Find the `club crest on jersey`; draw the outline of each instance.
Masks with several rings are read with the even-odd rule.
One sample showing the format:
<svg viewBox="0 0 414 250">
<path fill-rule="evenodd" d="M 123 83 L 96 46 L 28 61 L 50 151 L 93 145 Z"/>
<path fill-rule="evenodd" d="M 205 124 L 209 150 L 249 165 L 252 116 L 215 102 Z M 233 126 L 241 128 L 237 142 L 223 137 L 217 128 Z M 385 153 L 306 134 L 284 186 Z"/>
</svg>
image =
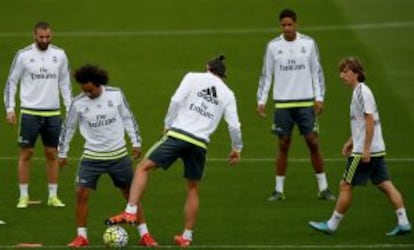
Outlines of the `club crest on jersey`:
<svg viewBox="0 0 414 250">
<path fill-rule="evenodd" d="M 52 60 L 55 64 L 56 62 L 57 64 L 58 60 L 56 56 L 54 56 L 53 55 Z"/>
<path fill-rule="evenodd" d="M 114 108 L 113 107 L 113 102 L 110 100 L 108 100 L 108 107 Z"/>
<path fill-rule="evenodd" d="M 202 90 L 197 93 L 197 97 L 198 96 L 202 98 L 208 102 L 212 103 L 216 105 L 218 105 L 217 94 L 215 86 L 213 86 Z"/>
<path fill-rule="evenodd" d="M 301 51 L 304 55 L 306 52 L 306 48 L 303 46 L 302 45 Z"/>
</svg>

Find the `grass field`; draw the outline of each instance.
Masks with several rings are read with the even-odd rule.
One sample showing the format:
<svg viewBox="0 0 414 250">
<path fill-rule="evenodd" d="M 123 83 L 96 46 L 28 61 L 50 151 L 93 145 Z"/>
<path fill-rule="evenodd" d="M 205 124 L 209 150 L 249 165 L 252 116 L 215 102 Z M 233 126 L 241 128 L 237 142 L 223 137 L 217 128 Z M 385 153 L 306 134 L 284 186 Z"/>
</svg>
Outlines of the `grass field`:
<svg viewBox="0 0 414 250">
<path fill-rule="evenodd" d="M 301 138 L 295 133 L 286 185 L 287 200 L 279 204 L 266 202 L 274 184 L 273 158 L 276 147 L 276 139 L 270 135 L 271 108 L 268 104 L 268 117 L 263 120 L 255 115 L 257 84 L 266 43 L 279 33 L 277 15 L 282 8 L 290 7 L 297 11 L 299 18 L 299 30 L 315 38 L 318 42 L 326 78 L 327 90 L 324 113 L 321 119 L 321 143 L 331 190 L 335 193 L 345 164 L 340 154 L 340 148 L 349 135 L 348 112 L 351 91 L 338 80 L 337 61 L 344 56 L 352 55 L 360 57 L 366 67 L 368 83 L 374 91 L 380 111 L 387 146 L 389 170 L 395 184 L 404 194 L 408 215 L 414 220 L 414 152 L 412 148 L 414 119 L 414 74 L 412 68 L 414 49 L 414 17 L 412 13 L 414 2 L 409 0 L 238 0 L 138 0 L 134 1 L 80 0 L 0 0 L 0 77 L 2 90 L 13 57 L 17 50 L 32 42 L 31 28 L 37 20 L 46 20 L 53 25 L 55 32 L 54 43 L 66 50 L 73 70 L 88 62 L 101 65 L 109 71 L 112 84 L 123 89 L 140 124 L 145 152 L 160 136 L 169 99 L 183 75 L 188 71 L 203 71 L 206 60 L 222 52 L 228 59 L 228 83 L 237 96 L 245 146 L 243 159 L 236 168 L 229 168 L 224 160 L 230 149 L 226 126 L 222 124 L 213 136 L 209 151 L 207 169 L 201 187 L 201 207 L 194 237 L 194 247 L 214 249 L 248 248 L 253 249 L 370 249 L 414 249 L 414 235 L 389 239 L 383 235 L 395 225 L 396 219 L 389 202 L 371 185 L 356 190 L 353 205 L 336 234 L 330 237 L 316 233 L 307 226 L 307 221 L 328 219 L 335 204 L 316 200 L 317 187 L 308 159 L 307 150 Z M 54 209 L 46 207 L 47 191 L 44 163 L 39 142 L 31 176 L 30 194 L 32 199 L 42 200 L 43 204 L 20 210 L 15 208 L 18 191 L 17 187 L 16 128 L 9 128 L 5 122 L 0 122 L 0 219 L 7 221 L 7 226 L 0 226 L 0 248 L 11 248 L 20 242 L 42 242 L 46 248 L 63 248 L 76 234 L 74 211 L 75 202 L 74 177 L 83 142 L 78 133 L 71 144 L 70 165 L 61 172 L 59 193 L 68 206 L 63 209 Z M 177 163 L 170 171 L 153 173 L 144 201 L 147 220 L 151 231 L 161 245 L 171 248 L 171 237 L 182 230 L 182 208 L 185 197 L 185 183 L 182 177 L 181 164 Z M 113 188 L 109 178 L 104 177 L 90 200 L 89 235 L 91 245 L 95 248 L 103 247 L 101 238 L 105 227 L 103 223 L 104 218 L 122 210 L 125 204 L 117 190 Z M 136 246 L 137 232 L 130 227 L 130 247 Z M 75 94 L 80 91 L 74 83 Z"/>
</svg>

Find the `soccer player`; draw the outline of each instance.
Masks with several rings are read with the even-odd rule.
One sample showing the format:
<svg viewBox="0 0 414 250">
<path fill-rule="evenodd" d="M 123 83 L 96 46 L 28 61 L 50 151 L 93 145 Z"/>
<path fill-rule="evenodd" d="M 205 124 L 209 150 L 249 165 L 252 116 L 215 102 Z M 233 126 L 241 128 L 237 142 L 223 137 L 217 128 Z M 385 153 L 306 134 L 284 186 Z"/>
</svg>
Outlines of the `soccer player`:
<svg viewBox="0 0 414 250">
<path fill-rule="evenodd" d="M 348 157 L 347 166 L 340 184 L 340 192 L 335 209 L 330 219 L 325 222 L 318 222 L 310 221 L 309 224 L 313 229 L 329 234 L 334 233 L 345 214 L 351 206 L 353 186 L 364 185 L 369 179 L 386 195 L 393 205 L 398 221 L 398 225 L 386 235 L 393 236 L 405 234 L 411 232 L 411 226 L 407 217 L 402 196 L 390 179 L 387 170 L 384 158 L 385 152 L 385 146 L 382 134 L 380 119 L 374 96 L 371 90 L 365 83 L 365 73 L 361 63 L 357 58 L 349 57 L 342 59 L 339 63 L 339 67 L 340 77 L 346 85 L 350 86 L 353 90 L 350 108 L 351 136 L 346 142 L 342 149 L 342 154 Z"/>
<path fill-rule="evenodd" d="M 29 180 L 31 160 L 34 153 L 34 148 L 38 135 L 42 137 L 46 162 L 49 194 L 48 205 L 54 207 L 62 207 L 66 205 L 57 197 L 59 171 L 57 155 L 57 147 L 61 126 L 59 90 L 63 98 L 64 104 L 68 110 L 72 98 L 71 91 L 70 75 L 67 56 L 63 50 L 51 44 L 52 38 L 52 31 L 50 25 L 45 22 L 37 22 L 34 28 L 34 43 L 18 51 L 13 60 L 4 92 L 4 99 L 7 115 L 7 122 L 14 127 L 17 122 L 15 110 L 15 97 L 17 90 L 17 85 L 20 81 L 20 119 L 18 141 L 20 148 L 18 166 L 18 177 L 20 193 L 17 208 L 27 208 L 29 203 Z"/>
<path fill-rule="evenodd" d="M 65 166 L 67 162 L 67 153 L 78 122 L 80 132 L 85 141 L 83 154 L 80 162 L 76 179 L 76 213 L 77 237 L 67 245 L 73 247 L 80 247 L 89 245 L 87 234 L 88 201 L 91 191 L 96 189 L 100 175 L 109 174 L 115 187 L 119 188 L 125 198 L 128 198 L 129 190 L 133 176 L 132 163 L 128 155 L 124 136 L 126 131 L 131 141 L 133 158 L 137 159 L 141 153 L 141 140 L 137 123 L 130 109 L 123 92 L 118 88 L 106 86 L 108 82 L 108 75 L 106 71 L 94 65 L 86 65 L 76 70 L 74 76 L 83 92 L 74 99 L 71 105 L 66 119 L 63 126 L 59 141 L 59 162 L 61 166 Z M 146 246 L 156 246 L 157 242 L 150 235 L 143 216 L 143 211 L 140 211 L 140 221 L 138 228 L 141 238 L 139 244 Z"/>
<path fill-rule="evenodd" d="M 129 200 L 124 212 L 120 214 L 107 219 L 107 224 L 134 223 L 139 217 L 139 212 L 142 208 L 138 203 L 142 197 L 151 171 L 157 168 L 168 169 L 180 157 L 184 164 L 184 176 L 187 180 L 187 199 L 184 206 L 185 219 L 183 233 L 174 237 L 175 244 L 181 247 L 187 247 L 191 245 L 193 228 L 199 208 L 199 184 L 203 175 L 205 164 L 207 148 L 210 135 L 214 132 L 223 116 L 228 125 L 232 143 L 232 149 L 229 156 L 229 162 L 232 166 L 239 161 L 242 148 L 241 131 L 234 94 L 223 81 L 225 74 L 224 56 L 220 56 L 211 60 L 207 64 L 207 72 L 201 73 L 190 73 L 186 74 L 171 100 L 165 120 L 165 136 L 152 147 L 137 167 L 131 187 Z"/>
<path fill-rule="evenodd" d="M 283 9 L 279 16 L 279 20 L 282 34 L 268 43 L 264 58 L 264 62 L 257 93 L 257 112 L 260 117 L 266 117 L 265 106 L 270 88 L 273 82 L 274 117 L 272 131 L 279 139 L 279 150 L 276 158 L 275 169 L 275 188 L 268 201 L 277 201 L 285 199 L 284 190 L 285 175 L 287 170 L 289 149 L 291 144 L 292 127 L 296 124 L 304 138 L 309 149 L 311 161 L 318 184 L 319 191 L 318 195 L 321 200 L 336 200 L 329 190 L 323 162 L 318 143 L 318 122 L 316 117 L 322 112 L 325 89 L 324 78 L 316 42 L 310 37 L 297 32 L 296 13 L 289 9 Z"/>
</svg>

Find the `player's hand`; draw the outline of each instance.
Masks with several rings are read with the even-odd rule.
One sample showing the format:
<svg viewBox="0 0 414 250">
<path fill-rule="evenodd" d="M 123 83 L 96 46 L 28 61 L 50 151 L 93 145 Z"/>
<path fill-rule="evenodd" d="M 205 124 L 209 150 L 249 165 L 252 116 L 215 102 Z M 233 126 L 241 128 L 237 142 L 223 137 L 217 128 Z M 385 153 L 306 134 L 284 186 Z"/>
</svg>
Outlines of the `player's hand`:
<svg viewBox="0 0 414 250">
<path fill-rule="evenodd" d="M 14 126 L 18 123 L 17 122 L 16 116 L 14 111 L 10 112 L 8 112 L 6 116 L 7 123 L 10 125 Z"/>
<path fill-rule="evenodd" d="M 321 115 L 323 110 L 323 102 L 319 101 L 316 101 L 314 104 L 314 108 L 315 112 L 317 115 Z"/>
<path fill-rule="evenodd" d="M 67 164 L 67 158 L 59 158 L 58 161 L 60 169 L 61 168 L 65 167 Z"/>
<path fill-rule="evenodd" d="M 348 157 L 349 157 L 352 152 L 353 146 L 352 141 L 350 142 L 351 141 L 347 141 L 344 145 L 342 149 L 342 155 Z"/>
<path fill-rule="evenodd" d="M 239 162 L 240 160 L 241 152 L 240 152 L 233 150 L 232 150 L 229 156 L 229 163 L 232 167 L 233 166 Z"/>
<path fill-rule="evenodd" d="M 371 159 L 371 156 L 369 150 L 364 150 L 364 151 L 361 157 L 361 161 L 365 163 L 369 163 Z"/>
<path fill-rule="evenodd" d="M 351 154 L 352 150 L 352 145 L 349 145 L 345 144 L 342 148 L 342 155 L 347 157 Z"/>
<path fill-rule="evenodd" d="M 132 150 L 132 156 L 134 160 L 138 159 L 141 155 L 141 147 L 133 147 Z"/>
<path fill-rule="evenodd" d="M 265 106 L 264 104 L 258 104 L 257 108 L 256 109 L 256 113 L 260 116 L 258 117 L 264 118 L 266 117 Z"/>
</svg>

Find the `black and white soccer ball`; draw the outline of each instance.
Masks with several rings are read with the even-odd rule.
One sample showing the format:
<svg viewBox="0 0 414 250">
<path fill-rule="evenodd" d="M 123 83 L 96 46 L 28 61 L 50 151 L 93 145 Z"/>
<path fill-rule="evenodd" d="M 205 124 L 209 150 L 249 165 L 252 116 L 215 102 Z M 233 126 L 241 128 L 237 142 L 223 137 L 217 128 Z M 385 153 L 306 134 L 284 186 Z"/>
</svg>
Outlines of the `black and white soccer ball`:
<svg viewBox="0 0 414 250">
<path fill-rule="evenodd" d="M 128 234 L 126 230 L 122 227 L 117 225 L 113 226 L 111 226 L 106 229 L 103 235 L 103 239 L 104 243 L 107 247 L 116 248 L 121 248 L 127 246 L 128 242 Z"/>
</svg>

